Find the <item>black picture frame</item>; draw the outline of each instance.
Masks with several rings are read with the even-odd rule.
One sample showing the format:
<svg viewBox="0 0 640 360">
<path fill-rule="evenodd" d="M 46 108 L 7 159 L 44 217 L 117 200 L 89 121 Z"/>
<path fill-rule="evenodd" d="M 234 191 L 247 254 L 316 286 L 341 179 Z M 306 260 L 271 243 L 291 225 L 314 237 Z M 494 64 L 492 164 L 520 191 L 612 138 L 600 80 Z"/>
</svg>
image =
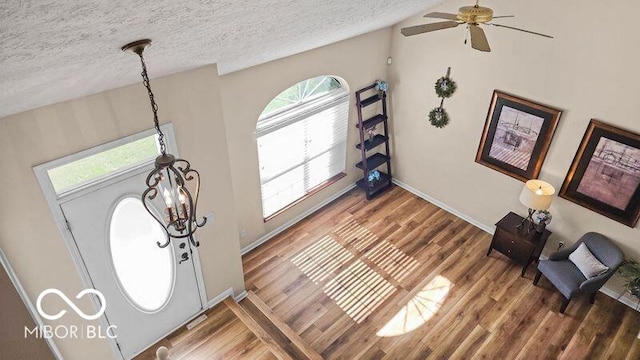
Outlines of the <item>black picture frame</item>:
<svg viewBox="0 0 640 360">
<path fill-rule="evenodd" d="M 538 177 L 560 118 L 562 111 L 505 93 L 494 89 L 485 125 L 476 156 L 476 162 L 524 182 Z"/>
<path fill-rule="evenodd" d="M 560 191 L 559 196 L 628 226 L 635 227 L 640 217 L 640 135 L 605 123 L 592 118 L 589 124 Z"/>
</svg>

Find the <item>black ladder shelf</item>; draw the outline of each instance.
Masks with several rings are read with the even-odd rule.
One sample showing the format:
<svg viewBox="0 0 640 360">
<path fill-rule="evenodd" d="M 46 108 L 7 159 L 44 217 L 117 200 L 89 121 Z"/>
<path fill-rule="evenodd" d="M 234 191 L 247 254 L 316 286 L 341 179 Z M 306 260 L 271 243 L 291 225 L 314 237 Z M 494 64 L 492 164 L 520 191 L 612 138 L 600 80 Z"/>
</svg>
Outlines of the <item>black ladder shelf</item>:
<svg viewBox="0 0 640 360">
<path fill-rule="evenodd" d="M 375 89 L 376 84 L 374 84 L 359 90 L 355 92 L 358 120 L 357 126 L 359 130 L 360 143 L 355 146 L 361 151 L 362 161 L 356 164 L 357 167 L 363 170 L 363 178 L 356 182 L 357 186 L 364 189 L 367 200 L 368 200 L 382 193 L 391 187 L 392 181 L 391 162 L 389 144 L 388 119 L 386 99 L 386 92 L 382 92 Z M 382 112 L 366 119 L 363 118 L 363 109 L 381 101 L 382 108 Z M 380 176 L 379 180 L 369 181 L 369 173 L 384 165 L 386 165 L 386 173 L 379 170 Z M 371 138 L 367 131 L 373 128 L 382 123 L 382 131 Z M 384 144 L 384 153 L 378 152 L 372 153 L 377 149 L 382 150 L 379 146 Z M 363 94 L 367 92 L 373 95 L 363 98 Z"/>
</svg>

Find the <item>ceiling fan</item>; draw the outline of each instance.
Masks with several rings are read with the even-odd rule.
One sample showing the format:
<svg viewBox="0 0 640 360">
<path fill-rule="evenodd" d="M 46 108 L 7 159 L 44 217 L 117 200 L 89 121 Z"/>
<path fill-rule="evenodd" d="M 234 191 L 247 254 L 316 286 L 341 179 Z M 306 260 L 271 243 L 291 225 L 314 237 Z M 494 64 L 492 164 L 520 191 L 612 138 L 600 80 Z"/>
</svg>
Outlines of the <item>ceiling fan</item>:
<svg viewBox="0 0 640 360">
<path fill-rule="evenodd" d="M 500 24 L 490 23 L 491 19 L 515 17 L 514 15 L 498 16 L 493 16 L 493 10 L 486 7 L 479 6 L 477 0 L 475 6 L 465 6 L 460 8 L 457 14 L 438 12 L 431 12 L 423 17 L 430 18 L 446 19 L 446 21 L 402 28 L 401 33 L 405 36 L 411 36 L 423 33 L 456 27 L 462 24 L 466 24 L 470 35 L 472 48 L 480 51 L 489 52 L 491 51 L 485 34 L 483 30 L 479 25 L 489 25 L 516 30 L 524 32 L 549 38 L 553 38 L 552 36 Z M 465 45 L 468 40 L 465 37 Z"/>
</svg>

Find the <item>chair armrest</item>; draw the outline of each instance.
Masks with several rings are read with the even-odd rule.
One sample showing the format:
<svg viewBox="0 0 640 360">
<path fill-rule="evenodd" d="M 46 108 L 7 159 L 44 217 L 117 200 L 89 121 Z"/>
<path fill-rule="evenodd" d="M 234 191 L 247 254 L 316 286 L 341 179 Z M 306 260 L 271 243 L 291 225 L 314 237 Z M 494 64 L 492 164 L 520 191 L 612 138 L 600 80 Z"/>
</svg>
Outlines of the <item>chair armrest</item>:
<svg viewBox="0 0 640 360">
<path fill-rule="evenodd" d="M 551 254 L 548 259 L 554 261 L 562 260 L 566 260 L 571 253 L 577 249 L 581 242 L 579 241 L 564 249 Z"/>
<path fill-rule="evenodd" d="M 605 273 L 585 281 L 580 285 L 580 291 L 584 293 L 593 293 L 599 290 L 612 276 L 616 270 L 614 269 L 610 269 Z"/>
</svg>

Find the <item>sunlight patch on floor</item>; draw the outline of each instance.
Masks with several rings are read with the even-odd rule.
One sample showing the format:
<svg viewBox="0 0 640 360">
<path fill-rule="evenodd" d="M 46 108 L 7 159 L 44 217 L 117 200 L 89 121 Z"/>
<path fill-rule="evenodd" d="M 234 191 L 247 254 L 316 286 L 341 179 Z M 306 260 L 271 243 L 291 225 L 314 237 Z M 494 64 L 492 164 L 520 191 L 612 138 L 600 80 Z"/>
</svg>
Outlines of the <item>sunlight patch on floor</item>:
<svg viewBox="0 0 640 360">
<path fill-rule="evenodd" d="M 362 251 L 379 238 L 372 233 L 366 228 L 362 226 L 353 219 L 351 219 L 342 225 L 334 231 L 336 235 L 345 240 L 345 242 L 355 247 L 358 251 Z"/>
<path fill-rule="evenodd" d="M 387 241 L 378 242 L 379 238 L 352 218 L 330 234 L 323 237 L 298 253 L 291 261 L 311 280 L 316 284 L 327 281 L 324 291 L 339 307 L 357 323 L 361 323 L 378 307 L 394 293 L 398 288 L 388 281 L 395 281 L 399 282 L 412 272 L 416 270 L 420 265 L 414 258 L 410 257 Z M 364 262 L 364 258 L 371 262 L 371 267 Z M 361 255 L 363 259 L 354 259 Z M 361 254 L 370 247 L 366 253 Z"/>
<path fill-rule="evenodd" d="M 358 323 L 362 322 L 368 316 L 397 289 L 375 271 L 360 260 L 356 260 L 354 263 L 329 282 L 325 287 L 325 293 L 332 299 L 354 320 Z"/>
<path fill-rule="evenodd" d="M 446 278 L 438 275 L 425 286 L 382 328 L 375 334 L 380 337 L 392 337 L 402 335 L 410 332 L 422 326 L 439 310 L 448 294 L 453 284 Z"/>
<path fill-rule="evenodd" d="M 354 257 L 354 255 L 337 242 L 327 235 L 303 250 L 291 260 L 296 266 L 316 284 L 324 280 L 341 266 Z"/>
<path fill-rule="evenodd" d="M 419 263 L 414 258 L 410 257 L 390 243 L 386 241 L 382 241 L 364 255 L 370 260 L 387 273 L 399 282 L 418 267 Z"/>
</svg>

